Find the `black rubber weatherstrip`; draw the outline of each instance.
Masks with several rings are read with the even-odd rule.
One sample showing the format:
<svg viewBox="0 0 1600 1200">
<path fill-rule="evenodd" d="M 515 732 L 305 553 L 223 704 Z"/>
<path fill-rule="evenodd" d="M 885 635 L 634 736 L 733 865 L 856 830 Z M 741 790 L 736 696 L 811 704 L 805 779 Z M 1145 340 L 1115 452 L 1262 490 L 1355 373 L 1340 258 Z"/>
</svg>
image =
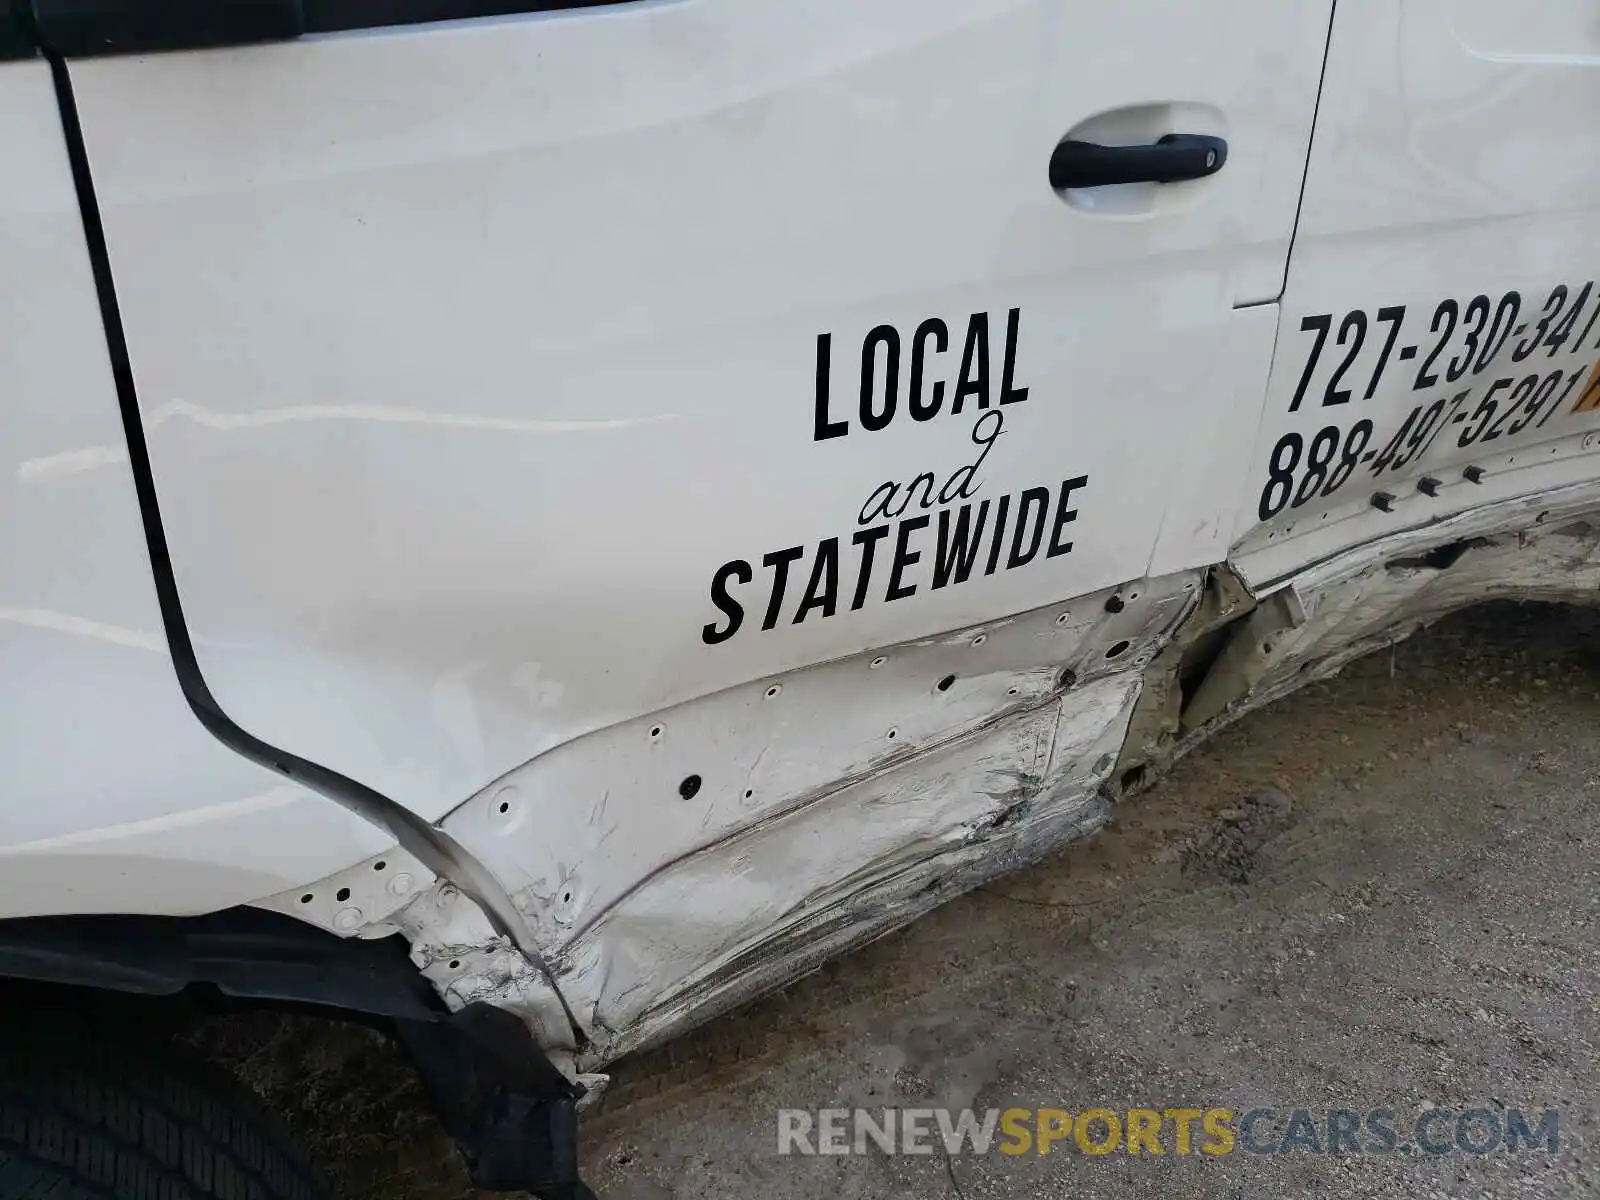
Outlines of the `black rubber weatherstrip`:
<svg viewBox="0 0 1600 1200">
<path fill-rule="evenodd" d="M 5 0 L 0 0 L 0 61 L 33 58 L 36 53 L 34 46 L 23 24 L 5 3 Z"/>
<path fill-rule="evenodd" d="M 247 44 L 266 41 L 292 40 L 302 35 L 570 9 L 624 3 L 629 0 L 13 0 L 17 6 L 28 9 L 35 26 L 56 51 L 69 58 Z"/>
<path fill-rule="evenodd" d="M 452 882 L 478 902 L 491 924 L 529 959 L 555 994 L 569 1025 L 574 1045 L 581 1048 L 587 1040 L 542 954 L 529 941 L 514 903 L 499 882 L 449 835 L 376 790 L 339 773 L 268 744 L 237 725 L 220 707 L 202 676 L 184 616 L 162 523 L 123 324 L 113 284 L 108 246 L 93 187 L 84 139 L 67 64 L 34 30 L 33 34 L 51 69 L 104 331 L 160 612 L 172 662 L 183 694 L 197 719 L 218 741 L 242 756 L 330 800 L 389 833 L 398 843 L 437 875 Z"/>
<path fill-rule="evenodd" d="M 602 6 L 626 2 L 628 0 L 303 0 L 307 32 L 324 32 L 495 16 Z"/>
</svg>

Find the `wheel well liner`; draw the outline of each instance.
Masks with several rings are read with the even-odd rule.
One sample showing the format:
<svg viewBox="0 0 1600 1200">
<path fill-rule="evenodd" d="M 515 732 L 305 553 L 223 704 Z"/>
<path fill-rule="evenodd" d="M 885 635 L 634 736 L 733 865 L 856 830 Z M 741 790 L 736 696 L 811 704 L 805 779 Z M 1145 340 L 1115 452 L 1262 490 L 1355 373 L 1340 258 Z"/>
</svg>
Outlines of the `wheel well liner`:
<svg viewBox="0 0 1600 1200">
<path fill-rule="evenodd" d="M 277 913 L 236 907 L 197 918 L 117 915 L 26 918 L 0 921 L 0 980 L 138 998 L 222 998 L 246 1007 L 311 1009 L 386 1029 L 409 1050 L 444 1126 L 461 1147 L 477 1186 L 489 1190 L 521 1190 L 554 1200 L 589 1195 L 576 1176 L 576 1102 L 584 1093 L 548 1060 L 525 1025 L 508 1011 L 477 1003 L 452 1014 L 411 961 L 402 937 L 347 941 Z"/>
</svg>

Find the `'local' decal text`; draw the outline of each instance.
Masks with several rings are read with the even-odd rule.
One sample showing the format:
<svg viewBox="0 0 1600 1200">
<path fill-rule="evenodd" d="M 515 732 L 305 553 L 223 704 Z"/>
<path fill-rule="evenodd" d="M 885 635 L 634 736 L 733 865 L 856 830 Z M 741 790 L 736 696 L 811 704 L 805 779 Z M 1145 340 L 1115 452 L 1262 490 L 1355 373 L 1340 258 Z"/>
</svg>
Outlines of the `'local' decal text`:
<svg viewBox="0 0 1600 1200">
<path fill-rule="evenodd" d="M 989 313 L 974 313 L 967 319 L 956 372 L 948 376 L 938 366 L 944 355 L 955 358 L 950 327 L 938 317 L 925 319 L 907 339 L 891 325 L 878 325 L 862 339 L 857 406 L 848 414 L 832 410 L 832 334 L 818 335 L 812 433 L 814 442 L 825 442 L 860 430 L 880 432 L 902 413 L 914 421 L 974 414 L 968 459 L 945 473 L 926 470 L 905 481 L 889 480 L 875 486 L 855 514 L 858 528 L 852 533 L 772 550 L 755 560 L 740 558 L 723 563 L 712 576 L 709 598 L 722 616 L 704 626 L 701 639 L 712 646 L 730 640 L 758 615 L 763 631 L 861 609 L 869 602 L 890 602 L 1071 553 L 1070 527 L 1078 520 L 1077 497 L 1089 481 L 1084 474 L 994 497 L 979 497 L 984 463 L 1005 432 L 1005 408 L 1028 400 L 1029 388 L 1017 384 L 1016 365 L 1021 310 L 1011 309 L 1006 316 L 998 379 L 992 379 Z"/>
</svg>

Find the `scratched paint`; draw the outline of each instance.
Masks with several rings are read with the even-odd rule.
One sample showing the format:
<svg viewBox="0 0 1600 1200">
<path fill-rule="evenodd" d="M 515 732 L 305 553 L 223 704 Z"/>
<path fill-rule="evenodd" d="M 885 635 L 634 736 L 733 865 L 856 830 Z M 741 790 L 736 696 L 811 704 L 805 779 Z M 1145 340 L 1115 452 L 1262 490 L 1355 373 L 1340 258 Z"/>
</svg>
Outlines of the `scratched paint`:
<svg viewBox="0 0 1600 1200">
<path fill-rule="evenodd" d="M 1034 612 L 735 688 L 577 739 L 513 771 L 447 817 L 444 827 L 503 880 L 583 1028 L 584 1048 L 555 1056 L 570 1072 L 595 1071 L 617 1056 L 661 1041 L 983 882 L 1096 830 L 1106 820 L 1129 762 L 1159 770 L 1233 719 L 1463 606 L 1506 597 L 1595 603 L 1600 594 L 1600 486 L 1588 484 L 1494 505 L 1349 551 L 1255 597 L 1223 566 L 1209 588 L 1200 572 L 1142 581 Z M 276 898 L 272 905 L 348 935 L 405 932 L 419 967 L 452 1006 L 483 999 L 522 1013 L 548 1047 L 566 1043 L 549 986 L 450 883 L 428 880 L 412 898 L 363 899 L 372 917 L 356 929 L 335 927 L 338 906 Z M 1178 684 L 1191 624 L 1222 640 L 1203 678 Z M 1170 721 L 1135 719 L 1142 701 L 1171 707 Z M 355 869 L 306 890 L 317 893 L 364 874 Z"/>
</svg>

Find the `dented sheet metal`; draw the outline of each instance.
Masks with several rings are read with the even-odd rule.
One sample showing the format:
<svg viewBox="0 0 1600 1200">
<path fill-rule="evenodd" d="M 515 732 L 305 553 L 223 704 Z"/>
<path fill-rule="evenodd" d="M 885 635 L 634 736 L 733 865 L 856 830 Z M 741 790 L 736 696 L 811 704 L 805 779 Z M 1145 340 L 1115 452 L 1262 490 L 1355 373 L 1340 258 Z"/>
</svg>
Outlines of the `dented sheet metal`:
<svg viewBox="0 0 1600 1200">
<path fill-rule="evenodd" d="M 1450 613 L 1473 604 L 1501 599 L 1600 604 L 1600 487 L 1591 481 L 1484 507 L 1348 551 L 1305 570 L 1266 597 L 1238 625 L 1189 702 L 1180 753 L 1240 714 L 1338 670 L 1353 659 L 1402 639 Z"/>
<path fill-rule="evenodd" d="M 1097 792 L 1115 763 L 1146 667 L 1194 603 L 1204 576 L 1187 572 L 1081 597 L 1071 602 L 774 677 L 696 700 L 574 740 L 511 772 L 449 816 L 443 828 L 497 876 L 512 896 L 590 1042 L 580 1063 L 595 1064 L 657 1039 L 801 972 L 838 948 L 878 935 L 937 902 L 1098 825 L 1106 814 Z M 269 903 L 345 934 L 405 931 L 416 959 L 452 1005 L 482 998 L 524 1010 L 550 1038 L 557 1033 L 541 981 L 446 882 L 433 885 L 398 908 L 389 892 L 325 901 L 354 886 L 342 876 Z M 346 873 L 371 889 L 371 866 Z M 352 929 L 352 907 L 372 920 Z"/>
<path fill-rule="evenodd" d="M 443 827 L 504 883 L 582 1029 L 569 1039 L 552 988 L 455 888 L 394 855 L 265 903 L 350 936 L 404 931 L 417 963 L 453 1007 L 483 999 L 521 1013 L 547 1046 L 571 1045 L 569 1070 L 592 1070 L 776 986 L 841 951 L 909 921 L 940 902 L 1100 827 L 1117 795 L 1148 782 L 1182 753 L 1237 717 L 1457 609 L 1496 597 L 1594 602 L 1600 597 L 1600 487 L 1591 482 L 1485 507 L 1331 557 L 1258 595 L 1229 567 L 1147 580 L 969 629 L 839 660 L 705 697 L 571 741 L 514 770 L 452 813 Z"/>
<path fill-rule="evenodd" d="M 1066 816 L 1089 818 L 1137 695 L 1138 677 L 1127 671 L 918 754 L 671 865 L 602 917 L 564 952 L 563 988 L 594 1003 L 594 1028 L 617 1038 L 614 1049 L 626 1049 L 737 996 L 746 971 L 762 971 L 764 957 L 806 964 L 816 961 L 812 941 L 826 935 L 846 944 L 879 933 L 916 915 L 910 898 L 1017 840 L 1006 828 Z"/>
</svg>

